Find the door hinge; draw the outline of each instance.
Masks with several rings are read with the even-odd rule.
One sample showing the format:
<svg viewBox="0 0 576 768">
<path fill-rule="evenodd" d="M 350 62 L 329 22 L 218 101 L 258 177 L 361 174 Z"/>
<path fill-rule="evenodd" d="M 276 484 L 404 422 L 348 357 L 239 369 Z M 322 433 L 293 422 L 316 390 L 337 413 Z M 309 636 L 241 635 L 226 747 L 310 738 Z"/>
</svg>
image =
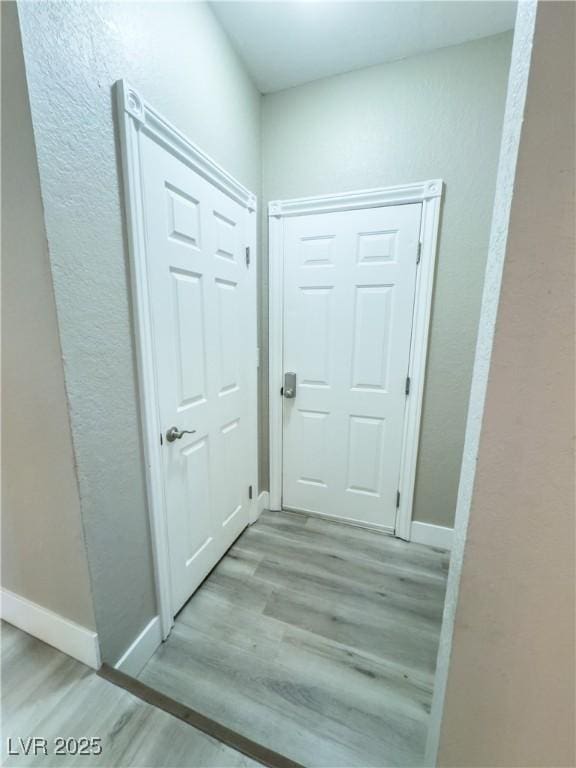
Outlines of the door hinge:
<svg viewBox="0 0 576 768">
<path fill-rule="evenodd" d="M 245 252 L 246 266 L 249 267 L 250 263 L 250 248 L 248 245 L 245 250 Z"/>
<path fill-rule="evenodd" d="M 254 486 L 250 485 L 248 491 L 248 496 L 250 500 L 253 498 L 253 487 Z"/>
<path fill-rule="evenodd" d="M 160 433 L 160 444 L 162 447 L 163 443 L 163 435 L 164 434 Z"/>
<path fill-rule="evenodd" d="M 420 262 L 421 258 L 422 242 L 420 241 L 418 242 L 417 253 L 417 259 L 416 264 L 418 265 Z"/>
<path fill-rule="evenodd" d="M 400 506 L 400 492 L 398 489 L 396 497 L 396 508 L 399 508 Z"/>
<path fill-rule="evenodd" d="M 408 375 L 406 378 L 405 387 L 405 395 L 408 396 L 410 392 L 411 383 L 411 379 Z"/>
</svg>

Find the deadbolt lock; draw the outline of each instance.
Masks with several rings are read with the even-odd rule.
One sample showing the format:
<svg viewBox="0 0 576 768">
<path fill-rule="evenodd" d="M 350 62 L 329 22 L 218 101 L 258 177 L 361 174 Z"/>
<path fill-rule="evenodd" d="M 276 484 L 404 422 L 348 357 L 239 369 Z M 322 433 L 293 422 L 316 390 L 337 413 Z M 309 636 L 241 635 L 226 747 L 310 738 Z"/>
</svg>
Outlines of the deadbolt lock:
<svg viewBox="0 0 576 768">
<path fill-rule="evenodd" d="M 288 399 L 292 399 L 296 397 L 297 384 L 296 383 L 296 373 L 292 372 L 286 372 L 284 376 L 284 380 L 283 393 L 284 397 Z"/>
</svg>

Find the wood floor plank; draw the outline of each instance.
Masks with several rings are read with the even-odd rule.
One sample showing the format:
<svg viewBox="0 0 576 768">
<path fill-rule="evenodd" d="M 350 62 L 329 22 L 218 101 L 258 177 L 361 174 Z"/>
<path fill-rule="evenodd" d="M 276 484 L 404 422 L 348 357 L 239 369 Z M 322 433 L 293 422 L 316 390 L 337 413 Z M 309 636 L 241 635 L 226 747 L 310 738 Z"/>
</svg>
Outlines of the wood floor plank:
<svg viewBox="0 0 576 768">
<path fill-rule="evenodd" d="M 421 745 L 425 728 L 425 718 L 408 716 L 391 709 L 378 715 L 355 706 L 353 691 L 344 692 L 333 678 L 327 691 L 319 674 L 311 677 L 306 670 L 286 665 L 283 659 L 271 664 L 257 656 L 216 641 L 210 634 L 190 627 L 177 626 L 170 640 L 162 649 L 157 660 L 149 663 L 140 677 L 148 684 L 227 725 L 270 747 L 303 764 L 317 766 L 382 765 L 382 759 L 388 764 L 411 765 L 420 757 L 414 749 L 413 744 Z M 364 677 L 363 685 L 374 683 Z"/>
<path fill-rule="evenodd" d="M 3 622 L 2 627 L 2 701 L 3 725 L 15 733 L 34 724 L 42 718 L 47 710 L 57 709 L 70 690 L 88 679 L 91 673 L 90 669 L 63 654 L 59 653 L 49 646 Z M 5 637 L 16 633 L 17 642 L 9 647 L 4 645 Z"/>
<path fill-rule="evenodd" d="M 219 768 L 257 768 L 257 763 L 165 713 L 143 702 L 108 682 L 97 677 L 94 672 L 78 662 L 3 622 L 2 627 L 2 766 L 100 766 L 113 767 L 148 766 L 152 768 L 201 766 Z M 80 738 L 94 736 L 102 739 L 102 755 L 54 755 L 53 744 L 56 736 Z M 48 739 L 49 755 L 7 755 L 8 740 L 26 739 L 33 736 L 39 736 Z"/>
<path fill-rule="evenodd" d="M 351 553 L 338 554 L 303 543 L 297 543 L 254 527 L 244 534 L 235 546 L 243 552 L 262 552 L 264 559 L 274 562 L 287 561 L 304 572 L 318 573 L 343 577 L 371 589 L 390 590 L 425 600 L 442 601 L 445 591 L 445 575 L 431 576 L 412 571 L 409 567 L 399 568 L 386 562 L 378 563 L 356 558 Z"/>
<path fill-rule="evenodd" d="M 258 659 L 277 660 L 292 670 L 295 676 L 308 674 L 318 682 L 321 678 L 328 695 L 341 696 L 343 689 L 348 700 L 353 690 L 360 689 L 359 708 L 367 704 L 364 698 L 369 691 L 374 694 L 375 713 L 381 711 L 383 689 L 390 706 L 390 696 L 394 697 L 394 708 L 409 712 L 411 717 L 419 717 L 428 712 L 432 689 L 432 677 L 342 644 L 262 614 L 256 615 L 248 610 L 232 606 L 219 598 L 211 597 L 203 601 L 198 613 L 189 614 L 191 628 L 199 628 L 214 641 L 221 644 L 224 655 L 231 646 L 253 653 Z"/>
<path fill-rule="evenodd" d="M 234 602 L 230 596 L 222 593 L 202 590 L 203 594 L 198 596 L 199 600 L 192 600 L 179 618 L 179 623 L 185 624 L 193 628 L 201 628 L 218 642 L 228 643 L 236 647 L 249 651 L 269 660 L 276 658 L 286 629 L 286 625 L 268 617 L 264 617 L 261 611 L 256 611 Z"/>
<path fill-rule="evenodd" d="M 390 660 L 402 666 L 433 675 L 435 667 L 438 647 L 438 637 L 424 631 L 392 621 L 388 617 L 375 614 L 367 614 L 363 611 L 346 608 L 334 601 L 321 602 L 290 590 L 279 589 L 273 593 L 263 613 L 293 626 L 301 627 L 315 634 L 367 652 L 385 660 Z"/>
<path fill-rule="evenodd" d="M 304 765 L 354 768 L 417 765 L 422 762 L 446 581 L 446 552 L 407 543 L 377 533 L 316 519 L 299 513 L 264 513 L 258 522 L 244 533 L 179 615 L 172 634 L 142 672 L 142 681 Z"/>
<path fill-rule="evenodd" d="M 249 576 L 261 561 L 262 555 L 258 549 L 246 550 L 235 544 L 220 562 L 203 584 L 201 589 L 196 594 L 204 592 L 216 595 L 223 594 L 234 604 L 256 611 L 262 611 L 270 595 L 272 586 L 262 581 L 254 584 L 249 581 Z M 253 566 L 247 574 L 242 567 L 242 573 L 238 573 L 238 563 L 243 563 L 251 561 Z M 188 608 L 194 601 L 190 601 L 182 610 L 180 615 L 185 616 Z"/>
<path fill-rule="evenodd" d="M 286 518 L 297 513 L 281 513 L 269 512 L 263 514 L 259 521 L 258 530 L 275 533 L 288 539 L 305 543 L 333 553 L 394 565 L 399 568 L 430 575 L 443 576 L 445 572 L 446 552 L 421 545 L 415 545 L 396 538 L 388 534 L 325 520 L 309 516 L 305 525 L 294 526 L 286 522 Z"/>
<path fill-rule="evenodd" d="M 315 527 L 285 527 L 283 523 L 274 522 L 269 517 L 246 530 L 242 538 L 250 538 L 254 535 L 267 535 L 280 537 L 286 542 L 298 543 L 306 547 L 328 552 L 356 561 L 368 561 L 374 565 L 394 566 L 398 569 L 414 572 L 421 571 L 425 577 L 445 578 L 445 569 L 443 565 L 446 553 L 419 545 L 414 545 L 375 531 L 369 532 L 359 528 L 321 521 L 322 529 L 317 529 L 318 521 L 313 521 Z M 375 539 L 368 542 L 364 540 L 368 532 Z M 348 531 L 342 532 L 342 527 Z"/>
<path fill-rule="evenodd" d="M 423 600 L 412 595 L 403 594 L 399 591 L 387 590 L 384 582 L 383 588 L 369 588 L 337 574 L 326 575 L 319 570 L 311 570 L 305 571 L 287 561 L 271 561 L 263 559 L 251 580 L 259 579 L 278 588 L 291 589 L 312 598 L 316 598 L 320 601 L 337 601 L 343 606 L 353 608 L 377 615 L 385 615 L 390 619 L 403 622 L 408 627 L 430 631 L 437 635 L 441 624 L 443 604 L 442 598 Z"/>
<path fill-rule="evenodd" d="M 286 653 L 286 648 L 291 646 L 293 652 L 286 654 L 293 664 L 313 677 L 325 672 L 328 679 L 338 686 L 338 694 L 347 696 L 361 687 L 361 698 L 357 706 L 380 716 L 386 707 L 399 712 L 408 712 L 410 717 L 418 719 L 429 713 L 432 695 L 433 680 L 430 676 L 372 655 L 330 639 L 319 636 L 297 627 L 289 627 L 283 635 L 282 652 Z"/>
</svg>

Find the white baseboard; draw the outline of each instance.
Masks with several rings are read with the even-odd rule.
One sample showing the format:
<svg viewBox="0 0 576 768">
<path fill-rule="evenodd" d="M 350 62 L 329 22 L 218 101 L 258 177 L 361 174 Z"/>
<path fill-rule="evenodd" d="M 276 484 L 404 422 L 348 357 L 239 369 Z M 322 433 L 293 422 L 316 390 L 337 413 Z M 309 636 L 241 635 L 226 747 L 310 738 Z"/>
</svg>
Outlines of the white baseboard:
<svg viewBox="0 0 576 768">
<path fill-rule="evenodd" d="M 441 526 L 415 521 L 411 522 L 411 541 L 415 543 L 423 544 L 447 550 L 450 550 L 452 546 L 453 528 Z"/>
<path fill-rule="evenodd" d="M 270 497 L 268 491 L 262 491 L 258 497 L 257 503 L 258 517 L 260 516 L 263 511 L 270 508 Z"/>
<path fill-rule="evenodd" d="M 1 607 L 0 614 L 2 619 L 31 635 L 85 664 L 95 669 L 99 668 L 101 663 L 99 645 L 97 633 L 59 615 L 6 589 L 1 588 Z"/>
<path fill-rule="evenodd" d="M 127 649 L 115 665 L 115 669 L 134 677 L 138 675 L 160 645 L 162 641 L 161 629 L 159 616 L 155 616 L 147 625 Z"/>
</svg>

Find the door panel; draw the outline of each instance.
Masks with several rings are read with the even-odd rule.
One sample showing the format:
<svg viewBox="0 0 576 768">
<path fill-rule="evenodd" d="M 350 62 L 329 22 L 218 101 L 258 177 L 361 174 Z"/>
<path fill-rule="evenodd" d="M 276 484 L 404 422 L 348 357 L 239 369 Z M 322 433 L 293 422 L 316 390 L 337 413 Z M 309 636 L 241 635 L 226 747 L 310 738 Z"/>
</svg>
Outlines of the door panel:
<svg viewBox="0 0 576 768">
<path fill-rule="evenodd" d="M 325 387 L 330 386 L 329 380 L 330 372 L 330 328 L 332 309 L 332 287 L 324 287 L 306 286 L 300 288 L 299 302 L 300 306 L 299 316 L 303 327 L 307 329 L 306 344 L 300 353 L 300 368 L 298 372 L 302 384 L 310 386 L 318 386 Z"/>
<path fill-rule="evenodd" d="M 239 312 L 238 299 L 238 285 L 234 282 L 216 278 L 217 321 L 218 381 L 218 389 L 220 397 L 238 390 L 240 362 L 239 358 L 240 350 L 239 345 L 240 341 L 238 323 Z"/>
<path fill-rule="evenodd" d="M 173 281 L 173 301 L 176 315 L 174 325 L 175 329 L 187 329 L 186 334 L 179 333 L 176 342 L 176 358 L 177 380 L 179 391 L 177 401 L 178 412 L 206 400 L 207 389 L 206 382 L 206 374 L 203 281 L 203 275 L 170 269 L 170 274 Z"/>
<path fill-rule="evenodd" d="M 157 374 L 159 419 L 164 435 L 171 426 L 192 432 L 173 442 L 163 441 L 165 499 L 169 542 L 173 614 L 179 610 L 249 521 L 250 450 L 246 449 L 252 439 L 248 404 L 254 393 L 249 393 L 254 340 L 250 338 L 252 325 L 248 269 L 242 255 L 247 241 L 246 210 L 153 141 L 142 134 L 141 139 L 147 259 Z"/>
<path fill-rule="evenodd" d="M 349 422 L 347 469 L 347 485 L 346 490 L 355 493 L 380 497 L 382 493 L 382 457 L 385 432 L 385 419 L 351 416 Z"/>
<path fill-rule="evenodd" d="M 353 389 L 379 391 L 386 391 L 388 386 L 389 358 L 393 287 L 388 285 L 355 286 L 355 308 L 353 326 L 351 384 Z"/>
<path fill-rule="evenodd" d="M 344 212 L 287 217 L 284 232 L 284 370 L 297 373 L 297 398 L 284 400 L 283 461 L 283 504 L 286 508 L 315 512 L 390 530 L 394 529 L 404 411 L 415 288 L 421 205 L 413 204 Z"/>
<path fill-rule="evenodd" d="M 173 525 L 177 527 L 180 517 L 186 529 L 183 539 L 186 543 L 186 550 L 183 556 L 184 562 L 192 561 L 212 539 L 213 528 L 210 518 L 210 502 L 209 469 L 210 463 L 208 437 L 203 437 L 197 440 L 192 440 L 185 446 L 178 449 L 183 466 L 182 472 L 186 485 L 182 490 L 182 501 L 189 499 L 191 504 L 199 512 L 194 518 L 190 515 L 184 514 L 175 518 Z"/>
</svg>

